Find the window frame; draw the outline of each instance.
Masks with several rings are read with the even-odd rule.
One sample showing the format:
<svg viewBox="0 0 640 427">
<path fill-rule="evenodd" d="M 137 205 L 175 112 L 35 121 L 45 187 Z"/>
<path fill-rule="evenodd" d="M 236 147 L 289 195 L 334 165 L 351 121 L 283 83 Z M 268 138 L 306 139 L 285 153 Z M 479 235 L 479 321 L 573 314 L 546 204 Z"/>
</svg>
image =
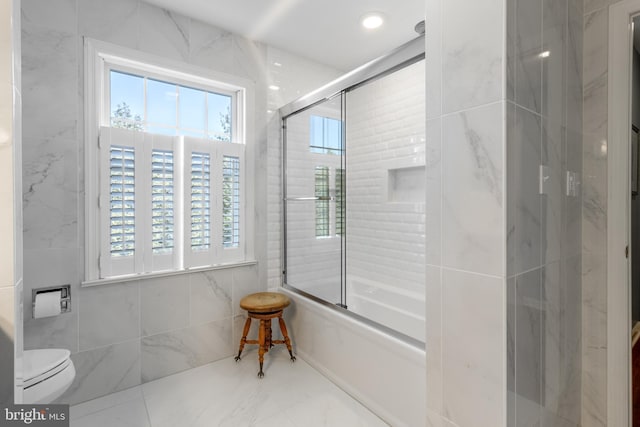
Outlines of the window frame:
<svg viewBox="0 0 640 427">
<path fill-rule="evenodd" d="M 254 84 L 250 80 L 213 71 L 182 62 L 159 57 L 154 55 L 96 40 L 85 38 L 85 100 L 84 116 L 85 140 L 85 274 L 83 285 L 88 286 L 146 276 L 171 275 L 192 270 L 210 269 L 255 262 L 254 247 L 255 222 L 254 211 L 255 196 L 254 185 L 246 185 L 254 182 L 255 151 L 253 130 L 254 116 Z M 174 255 L 177 259 L 171 269 L 142 272 L 137 266 L 134 273 L 118 274 L 122 271 L 107 272 L 100 260 L 105 247 L 102 236 L 103 230 L 104 212 L 109 212 L 109 197 L 104 197 L 100 175 L 105 157 L 100 144 L 100 126 L 110 126 L 109 74 L 111 70 L 126 72 L 188 87 L 235 97 L 235 106 L 232 113 L 232 130 L 230 143 L 207 138 L 212 145 L 223 144 L 227 146 L 220 151 L 229 155 L 242 157 L 240 214 L 241 220 L 241 250 L 220 251 L 210 263 L 185 264 L 186 253 L 191 241 L 190 216 L 185 206 L 184 218 L 175 218 L 175 226 L 182 228 L 182 236 L 174 236 Z M 168 138 L 180 138 L 183 144 L 179 149 L 174 147 L 174 163 L 181 161 L 179 168 L 184 168 L 184 182 L 174 182 L 174 188 L 182 189 L 185 198 L 192 195 L 186 191 L 190 180 L 191 156 L 184 147 L 198 144 L 184 144 L 185 140 L 199 139 L 186 136 L 164 136 Z M 211 245 L 223 239 L 212 236 L 222 231 L 211 222 Z M 153 257 L 150 247 L 142 256 Z M 149 133 L 139 132 L 141 139 Z M 213 204 L 211 210 L 218 209 Z"/>
</svg>

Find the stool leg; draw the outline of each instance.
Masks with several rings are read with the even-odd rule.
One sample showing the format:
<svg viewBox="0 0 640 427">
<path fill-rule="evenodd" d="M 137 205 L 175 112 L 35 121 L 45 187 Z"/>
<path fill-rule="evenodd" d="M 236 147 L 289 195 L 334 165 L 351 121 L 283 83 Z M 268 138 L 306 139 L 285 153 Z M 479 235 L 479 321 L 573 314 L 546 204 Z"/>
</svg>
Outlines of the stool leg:
<svg viewBox="0 0 640 427">
<path fill-rule="evenodd" d="M 260 378 L 264 377 L 263 367 L 264 357 L 266 345 L 266 320 L 260 320 L 259 339 L 259 363 L 260 369 L 258 375 Z"/>
<path fill-rule="evenodd" d="M 241 354 L 243 350 L 246 343 L 248 333 L 250 328 L 251 323 L 251 319 L 249 316 L 246 320 L 244 327 L 243 334 L 240 343 L 238 355 L 235 357 L 235 361 L 237 362 L 241 360 Z"/>
<path fill-rule="evenodd" d="M 284 319 L 282 317 L 278 317 L 278 319 L 281 331 L 286 345 L 290 355 L 291 361 L 295 361 L 296 357 L 292 354 L 292 348 L 291 344 Z"/>
<path fill-rule="evenodd" d="M 273 320 L 270 319 L 266 320 L 267 324 L 267 346 L 266 348 L 267 352 L 270 348 L 274 347 L 274 345 L 272 341 L 272 321 Z"/>
</svg>

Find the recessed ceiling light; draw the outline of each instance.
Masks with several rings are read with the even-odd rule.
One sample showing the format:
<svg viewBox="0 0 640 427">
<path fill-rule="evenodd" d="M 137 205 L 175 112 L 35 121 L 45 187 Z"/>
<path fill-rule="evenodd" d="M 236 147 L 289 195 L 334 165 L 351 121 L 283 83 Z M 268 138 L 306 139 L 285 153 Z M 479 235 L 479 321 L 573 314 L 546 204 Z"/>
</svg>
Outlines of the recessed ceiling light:
<svg viewBox="0 0 640 427">
<path fill-rule="evenodd" d="M 361 22 L 362 26 L 368 29 L 375 29 L 380 27 L 384 23 L 384 19 L 382 14 L 377 12 L 373 12 L 367 14 L 362 17 Z"/>
<path fill-rule="evenodd" d="M 276 85 L 270 85 L 269 88 L 270 90 L 277 91 L 281 88 L 280 87 Z"/>
</svg>

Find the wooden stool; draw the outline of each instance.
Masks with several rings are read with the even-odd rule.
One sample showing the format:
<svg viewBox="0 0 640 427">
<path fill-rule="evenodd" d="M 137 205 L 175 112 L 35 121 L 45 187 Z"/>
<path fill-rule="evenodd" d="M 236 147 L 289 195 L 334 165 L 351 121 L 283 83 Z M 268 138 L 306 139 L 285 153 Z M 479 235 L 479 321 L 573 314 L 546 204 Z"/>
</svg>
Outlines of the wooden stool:
<svg viewBox="0 0 640 427">
<path fill-rule="evenodd" d="M 248 317 L 245 323 L 238 354 L 235 358 L 236 361 L 240 361 L 245 344 L 259 344 L 259 360 L 260 370 L 257 377 L 263 378 L 264 374 L 263 370 L 264 354 L 268 352 L 270 348 L 277 344 L 286 344 L 292 362 L 296 360 L 292 353 L 292 348 L 285 323 L 282 317 L 283 311 L 290 303 L 289 299 L 285 294 L 270 292 L 261 292 L 248 295 L 242 298 L 240 302 L 240 307 L 248 312 Z M 258 340 L 247 340 L 247 336 L 250 329 L 252 319 L 256 319 L 260 320 Z M 280 328 L 284 339 L 282 340 L 272 340 L 271 319 L 278 318 Z"/>
</svg>

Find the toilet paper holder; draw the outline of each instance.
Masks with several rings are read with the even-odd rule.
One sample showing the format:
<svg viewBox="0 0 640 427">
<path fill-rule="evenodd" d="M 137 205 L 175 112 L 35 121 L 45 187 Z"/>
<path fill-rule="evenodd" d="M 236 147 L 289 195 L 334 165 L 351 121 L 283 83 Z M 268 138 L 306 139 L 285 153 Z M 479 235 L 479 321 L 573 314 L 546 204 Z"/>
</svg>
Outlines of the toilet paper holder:
<svg viewBox="0 0 640 427">
<path fill-rule="evenodd" d="M 61 306 L 61 313 L 71 312 L 71 296 L 70 283 L 65 285 L 33 289 L 32 292 L 32 318 L 34 318 L 35 312 L 35 307 L 36 295 L 42 293 L 61 291 L 61 298 L 60 302 Z"/>
</svg>

